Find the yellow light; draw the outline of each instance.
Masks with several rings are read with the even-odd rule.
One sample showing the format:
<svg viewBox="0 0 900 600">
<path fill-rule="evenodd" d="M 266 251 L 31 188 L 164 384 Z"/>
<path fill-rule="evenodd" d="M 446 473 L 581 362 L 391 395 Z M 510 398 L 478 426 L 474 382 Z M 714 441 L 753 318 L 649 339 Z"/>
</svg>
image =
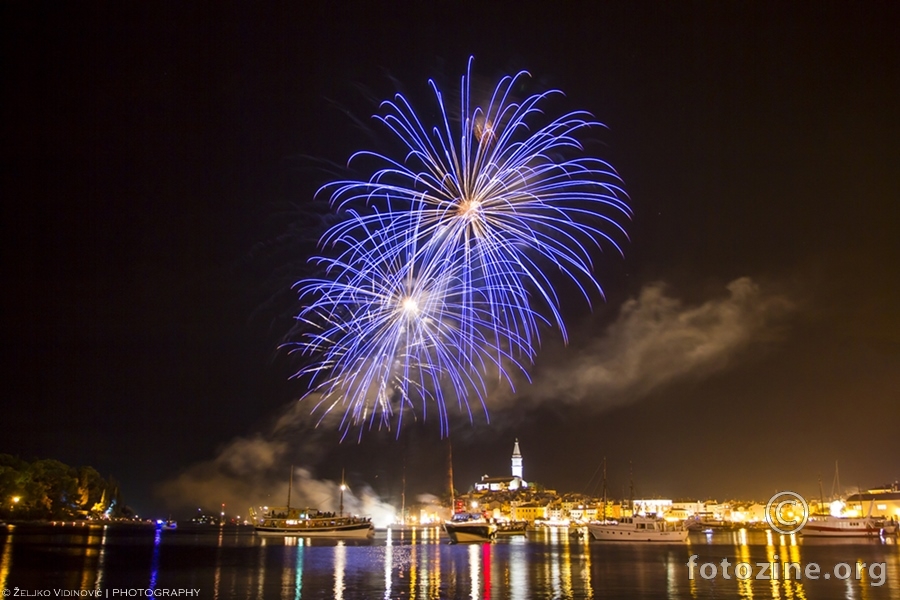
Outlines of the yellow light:
<svg viewBox="0 0 900 600">
<path fill-rule="evenodd" d="M 418 312 L 418 305 L 415 299 L 410 297 L 406 297 L 402 302 L 402 306 L 403 310 L 409 313 L 413 313 Z"/>
<path fill-rule="evenodd" d="M 13 496 L 12 499 L 13 503 L 17 503 L 16 504 L 20 501 L 20 497 L 18 496 Z"/>
<path fill-rule="evenodd" d="M 479 215 L 481 204 L 480 200 L 470 200 L 462 199 L 458 206 L 458 210 L 461 215 L 474 219 Z"/>
</svg>

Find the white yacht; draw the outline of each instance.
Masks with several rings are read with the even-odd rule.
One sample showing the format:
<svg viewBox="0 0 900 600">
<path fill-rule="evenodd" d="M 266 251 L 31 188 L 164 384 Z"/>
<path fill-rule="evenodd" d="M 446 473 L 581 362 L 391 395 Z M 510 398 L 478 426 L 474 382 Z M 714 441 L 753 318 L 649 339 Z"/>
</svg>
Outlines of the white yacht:
<svg viewBox="0 0 900 600">
<path fill-rule="evenodd" d="M 885 524 L 882 519 L 867 517 L 854 518 L 841 516 L 825 515 L 810 516 L 800 533 L 806 537 L 877 537 L 881 535 Z"/>
<path fill-rule="evenodd" d="M 453 515 L 452 519 L 444 523 L 444 528 L 452 543 L 483 542 L 492 542 L 496 537 L 498 530 L 498 525 L 485 519 L 481 515 L 466 513 L 458 513 Z"/>
<path fill-rule="evenodd" d="M 685 542 L 688 536 L 688 531 L 682 526 L 669 523 L 660 518 L 636 516 L 632 517 L 625 517 L 617 521 L 613 521 L 589 523 L 587 527 L 594 539 L 601 541 L 648 542 L 679 543 Z"/>
</svg>

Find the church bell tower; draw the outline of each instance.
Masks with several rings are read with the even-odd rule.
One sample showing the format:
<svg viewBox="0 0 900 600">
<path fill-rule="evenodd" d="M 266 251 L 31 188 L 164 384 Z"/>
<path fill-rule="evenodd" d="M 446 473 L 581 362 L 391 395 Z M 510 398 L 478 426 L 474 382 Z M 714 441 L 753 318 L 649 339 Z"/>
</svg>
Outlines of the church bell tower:
<svg viewBox="0 0 900 600">
<path fill-rule="evenodd" d="M 511 476 L 523 479 L 523 459 L 520 451 L 518 438 L 516 438 L 511 461 Z"/>
</svg>

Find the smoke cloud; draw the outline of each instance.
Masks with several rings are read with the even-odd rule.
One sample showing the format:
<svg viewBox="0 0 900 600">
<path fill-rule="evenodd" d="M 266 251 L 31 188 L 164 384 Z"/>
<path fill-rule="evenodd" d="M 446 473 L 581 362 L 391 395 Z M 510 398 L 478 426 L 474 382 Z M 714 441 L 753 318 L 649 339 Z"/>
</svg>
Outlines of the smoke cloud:
<svg viewBox="0 0 900 600">
<path fill-rule="evenodd" d="M 636 401 L 653 391 L 681 379 L 706 377 L 725 368 L 740 353 L 757 344 L 777 339 L 780 318 L 794 307 L 784 296 L 765 292 L 749 278 L 739 278 L 726 286 L 727 295 L 697 304 L 688 304 L 672 296 L 661 282 L 645 286 L 638 296 L 623 304 L 615 321 L 596 339 L 581 348 L 569 347 L 556 354 L 545 347 L 531 385 L 523 382 L 515 396 L 511 391 L 490 393 L 488 402 L 492 415 L 514 407 L 520 412 L 524 403 L 565 402 L 603 409 Z M 211 507 L 217 510 L 223 502 L 228 518 L 246 515 L 249 506 L 282 506 L 287 502 L 289 465 L 306 465 L 294 469 L 290 504 L 337 512 L 341 482 L 316 479 L 310 466 L 318 463 L 329 436 L 335 436 L 341 412 L 310 414 L 316 399 L 292 403 L 263 433 L 237 438 L 223 447 L 215 458 L 194 465 L 158 487 L 158 494 L 173 509 Z M 344 492 L 344 512 L 372 516 L 377 525 L 392 522 L 396 509 L 380 500 L 372 489 L 362 484 Z"/>
<path fill-rule="evenodd" d="M 316 480 L 310 467 L 289 467 L 290 463 L 316 464 L 326 432 L 333 433 L 334 423 L 322 422 L 321 429 L 315 428 L 321 415 L 310 415 L 310 403 L 294 401 L 264 433 L 236 438 L 224 446 L 213 459 L 195 464 L 157 488 L 157 494 L 173 510 L 212 508 L 217 512 L 224 503 L 227 518 L 247 518 L 248 508 L 260 506 L 285 506 L 290 486 L 291 506 L 316 508 L 323 511 L 338 512 L 341 496 L 340 481 Z M 371 516 L 376 526 L 383 526 L 393 521 L 395 511 L 392 506 L 381 501 L 369 486 L 363 484 L 347 488 L 343 494 L 344 513 Z"/>
<path fill-rule="evenodd" d="M 733 357 L 753 344 L 776 338 L 779 318 L 791 310 L 792 304 L 782 296 L 764 293 L 750 278 L 740 278 L 726 285 L 727 296 L 690 306 L 667 294 L 664 283 L 646 285 L 637 297 L 623 303 L 617 318 L 600 337 L 582 349 L 568 348 L 562 351 L 564 360 L 550 360 L 535 372 L 533 385 L 520 386 L 519 393 L 536 403 L 548 400 L 592 404 L 604 408 L 635 401 L 656 389 L 681 379 L 705 377 L 726 367 Z M 513 398 L 511 393 L 495 397 L 494 408 L 505 408 Z"/>
</svg>

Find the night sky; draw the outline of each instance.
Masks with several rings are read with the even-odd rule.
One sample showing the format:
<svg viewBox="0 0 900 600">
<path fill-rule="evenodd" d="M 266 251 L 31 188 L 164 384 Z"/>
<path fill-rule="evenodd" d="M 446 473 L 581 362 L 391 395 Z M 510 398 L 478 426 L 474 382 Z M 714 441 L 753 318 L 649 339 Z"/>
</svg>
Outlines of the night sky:
<svg viewBox="0 0 900 600">
<path fill-rule="evenodd" d="M 592 491 L 604 455 L 614 494 L 627 487 L 630 461 L 638 496 L 765 499 L 779 488 L 817 495 L 819 476 L 829 492 L 837 460 L 845 489 L 900 479 L 900 40 L 900 4 L 885 3 L 598 3 L 570 11 L 549 3 L 469 8 L 430 2 L 428 12 L 294 3 L 192 6 L 182 3 L 3 2 L 2 26 L 3 394 L 1 453 L 90 465 L 120 481 L 128 502 L 141 513 L 245 501 L 296 466 L 309 469 L 309 480 L 338 480 L 343 467 L 352 486 L 398 504 L 403 473 L 410 493 L 444 491 L 447 447 L 433 418 L 341 443 L 335 427 L 313 428 L 302 382 L 288 380 L 299 364 L 279 350 L 299 307 L 289 285 L 310 272 L 306 262 L 327 219 L 316 188 L 340 175 L 351 152 L 379 147 L 387 134 L 371 117 L 380 102 L 401 89 L 429 119 L 435 114 L 428 78 L 453 97 L 471 54 L 477 79 L 492 87 L 502 75 L 526 68 L 534 92 L 555 86 L 567 94 L 553 109 L 587 109 L 609 128 L 592 132 L 591 151 L 618 169 L 635 210 L 623 259 L 612 251 L 596 255 L 596 271 L 608 296 L 565 305 L 571 339 L 567 348 L 556 331 L 546 330 L 532 381 L 490 398 L 490 422 L 455 417 L 451 439 L 456 486 L 464 490 L 482 474 L 505 475 L 514 440 L 520 439 L 527 479 L 564 491 Z"/>
</svg>

